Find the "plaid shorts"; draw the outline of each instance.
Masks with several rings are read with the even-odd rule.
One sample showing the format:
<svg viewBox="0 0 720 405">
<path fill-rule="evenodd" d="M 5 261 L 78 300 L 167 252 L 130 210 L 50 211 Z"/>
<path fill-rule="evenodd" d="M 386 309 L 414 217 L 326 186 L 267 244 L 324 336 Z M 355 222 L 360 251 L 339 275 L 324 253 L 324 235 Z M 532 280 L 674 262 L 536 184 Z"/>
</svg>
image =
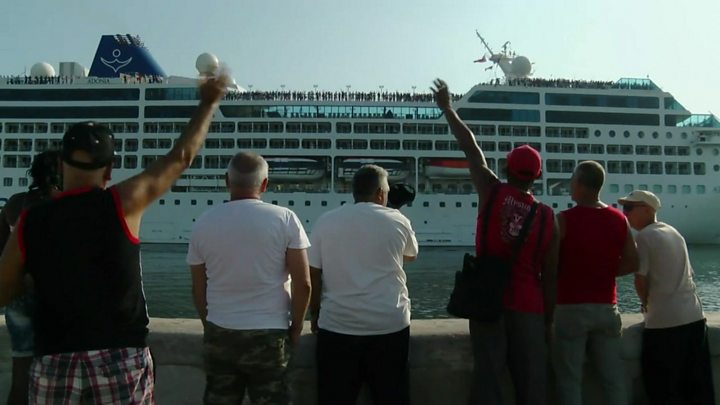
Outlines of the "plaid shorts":
<svg viewBox="0 0 720 405">
<path fill-rule="evenodd" d="M 29 404 L 129 404 L 154 404 L 154 383 L 153 364 L 149 348 L 138 348 L 110 349 L 54 354 L 35 358 L 30 371 Z"/>
</svg>

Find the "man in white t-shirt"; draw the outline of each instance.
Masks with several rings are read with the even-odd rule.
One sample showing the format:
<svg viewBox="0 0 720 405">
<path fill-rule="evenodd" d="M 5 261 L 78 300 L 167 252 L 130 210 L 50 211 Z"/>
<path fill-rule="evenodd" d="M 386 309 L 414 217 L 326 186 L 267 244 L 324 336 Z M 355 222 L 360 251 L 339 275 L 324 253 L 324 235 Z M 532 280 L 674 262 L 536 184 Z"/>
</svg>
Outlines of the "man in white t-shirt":
<svg viewBox="0 0 720 405">
<path fill-rule="evenodd" d="M 418 245 L 409 220 L 397 210 L 386 207 L 389 188 L 386 170 L 374 165 L 366 165 L 359 169 L 353 177 L 353 196 L 356 204 L 347 204 L 326 213 L 318 219 L 311 234 L 312 247 L 309 251 L 309 257 L 313 289 L 311 308 L 313 331 L 317 333 L 317 364 L 319 405 L 355 404 L 362 384 L 367 382 L 374 404 L 409 405 L 408 358 L 410 307 L 403 262 L 413 260 L 418 252 Z"/>
<path fill-rule="evenodd" d="M 291 210 L 262 202 L 261 196 L 268 186 L 268 163 L 260 156 L 254 153 L 242 152 L 235 155 L 229 164 L 226 179 L 231 201 L 206 211 L 197 221 L 192 232 L 187 259 L 191 268 L 194 303 L 204 327 L 204 359 L 207 381 L 204 404 L 242 403 L 246 391 L 254 404 L 289 404 L 290 400 L 285 374 L 289 358 L 289 344 L 296 344 L 302 331 L 311 289 L 306 250 L 310 245 L 300 221 Z"/>
<path fill-rule="evenodd" d="M 706 323 L 701 303 L 697 296 L 685 240 L 675 228 L 656 219 L 656 213 L 661 207 L 660 200 L 652 192 L 637 190 L 618 200 L 631 226 L 638 231 L 636 239 L 640 262 L 640 266 L 635 278 L 635 285 L 645 317 L 645 329 L 643 335 L 642 364 L 645 389 L 651 404 L 715 404 Z"/>
</svg>

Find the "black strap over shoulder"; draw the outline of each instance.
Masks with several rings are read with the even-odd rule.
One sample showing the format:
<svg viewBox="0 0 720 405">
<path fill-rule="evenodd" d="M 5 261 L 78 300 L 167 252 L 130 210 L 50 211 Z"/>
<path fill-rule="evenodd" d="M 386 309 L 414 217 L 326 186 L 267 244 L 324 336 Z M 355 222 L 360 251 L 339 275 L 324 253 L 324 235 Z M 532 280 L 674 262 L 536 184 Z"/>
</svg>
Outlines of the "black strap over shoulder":
<svg viewBox="0 0 720 405">
<path fill-rule="evenodd" d="M 481 237 L 480 241 L 481 245 L 480 255 L 485 257 L 486 253 L 486 239 L 488 231 L 490 216 L 492 210 L 493 204 L 498 192 L 500 187 L 500 183 L 497 183 L 491 188 L 489 196 L 483 208 L 483 224 Z"/>
<path fill-rule="evenodd" d="M 500 183 L 496 183 L 492 188 L 489 196 L 483 208 L 483 219 L 482 234 L 480 240 L 480 255 L 485 256 L 487 252 L 487 238 L 490 216 L 494 202 L 500 187 Z M 524 221 L 519 234 L 513 246 L 510 264 L 512 264 L 516 261 L 520 248 L 526 237 L 535 214 L 538 207 L 538 202 L 534 201 L 530 210 Z"/>
<path fill-rule="evenodd" d="M 538 201 L 534 201 L 529 213 L 526 217 L 523 223 L 520 233 L 517 238 L 513 248 L 511 259 L 511 265 L 515 263 L 519 254 L 520 249 L 526 237 L 535 214 L 539 205 Z"/>
</svg>

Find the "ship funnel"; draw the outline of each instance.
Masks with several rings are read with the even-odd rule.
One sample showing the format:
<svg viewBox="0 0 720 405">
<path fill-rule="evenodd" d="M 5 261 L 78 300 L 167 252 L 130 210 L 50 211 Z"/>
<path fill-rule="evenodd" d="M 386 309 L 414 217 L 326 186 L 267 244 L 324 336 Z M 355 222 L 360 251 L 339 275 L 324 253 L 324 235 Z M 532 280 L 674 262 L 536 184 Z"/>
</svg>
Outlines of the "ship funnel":
<svg viewBox="0 0 720 405">
<path fill-rule="evenodd" d="M 128 75 L 151 76 L 158 76 L 163 77 L 166 75 L 139 38 L 140 37 L 127 35 L 103 35 L 98 46 L 95 57 L 91 66 L 89 73 L 90 77 L 119 77 L 123 74 Z"/>
</svg>

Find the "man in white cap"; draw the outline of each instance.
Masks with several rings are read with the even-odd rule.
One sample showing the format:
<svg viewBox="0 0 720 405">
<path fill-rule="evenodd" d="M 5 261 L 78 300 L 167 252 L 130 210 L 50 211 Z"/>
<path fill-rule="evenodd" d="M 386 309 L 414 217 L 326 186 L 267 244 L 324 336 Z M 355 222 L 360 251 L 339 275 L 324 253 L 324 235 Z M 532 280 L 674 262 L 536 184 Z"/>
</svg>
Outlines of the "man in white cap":
<svg viewBox="0 0 720 405">
<path fill-rule="evenodd" d="M 645 328 L 643 335 L 642 363 L 644 384 L 650 404 L 671 403 L 714 404 L 714 397 L 706 322 L 700 301 L 696 294 L 692 270 L 685 241 L 679 232 L 670 225 L 657 221 L 656 213 L 662 206 L 657 196 L 648 191 L 636 190 L 618 200 L 631 226 L 638 231 L 636 239 L 640 261 L 639 269 L 635 277 L 635 285 L 645 316 Z"/>
</svg>

